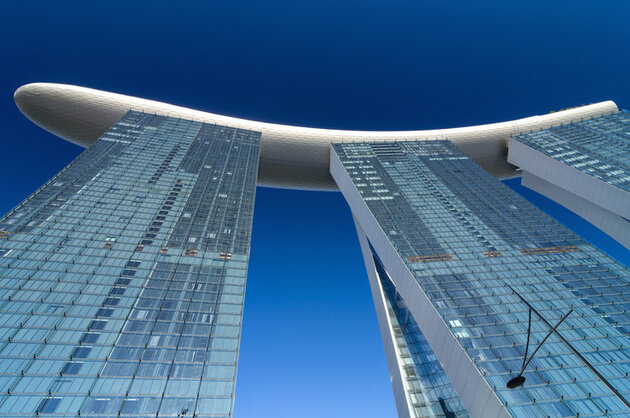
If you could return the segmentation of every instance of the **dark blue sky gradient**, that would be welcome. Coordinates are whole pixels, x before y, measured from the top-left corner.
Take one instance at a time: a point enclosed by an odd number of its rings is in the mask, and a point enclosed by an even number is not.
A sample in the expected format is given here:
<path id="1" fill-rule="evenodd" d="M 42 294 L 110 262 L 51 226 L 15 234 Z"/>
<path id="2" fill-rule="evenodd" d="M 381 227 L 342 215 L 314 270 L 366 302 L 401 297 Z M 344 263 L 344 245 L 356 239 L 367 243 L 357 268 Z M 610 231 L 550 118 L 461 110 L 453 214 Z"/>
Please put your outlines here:
<path id="1" fill-rule="evenodd" d="M 182 1 L 110 1 L 2 2 L 0 9 L 0 169 L 0 213 L 8 211 L 69 162 L 82 150 L 47 133 L 26 120 L 13 104 L 12 93 L 22 84 L 38 81 L 69 83 L 148 98 L 228 115 L 265 121 L 328 128 L 378 130 L 441 128 L 502 121 L 608 99 L 625 108 L 630 108 L 630 3 L 626 0 L 592 1 L 545 1 L 305 0 L 233 1 L 204 2 Z M 237 417 L 395 417 L 395 410 L 382 346 L 367 281 L 349 211 L 339 193 L 321 193 L 258 188 L 235 412 Z M 523 195 L 612 255 L 630 264 L 629 252 L 574 215 L 527 190 Z M 509 184 L 521 193 L 523 188 L 513 181 Z"/>

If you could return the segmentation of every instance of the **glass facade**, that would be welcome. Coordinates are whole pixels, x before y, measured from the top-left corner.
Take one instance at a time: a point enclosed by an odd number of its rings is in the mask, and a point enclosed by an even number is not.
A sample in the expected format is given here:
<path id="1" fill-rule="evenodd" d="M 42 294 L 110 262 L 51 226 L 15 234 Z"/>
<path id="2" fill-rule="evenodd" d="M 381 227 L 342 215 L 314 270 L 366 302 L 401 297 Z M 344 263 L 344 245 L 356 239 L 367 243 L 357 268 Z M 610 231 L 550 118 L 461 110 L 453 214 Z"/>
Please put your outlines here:
<path id="1" fill-rule="evenodd" d="M 462 404 L 414 318 L 410 313 L 405 302 L 396 289 L 380 260 L 372 249 L 376 273 L 385 297 L 385 303 L 389 320 L 393 330 L 396 347 L 396 353 L 402 364 L 403 384 L 415 417 L 425 417 L 429 416 L 451 418 L 468 416 L 466 410 Z"/>
<path id="2" fill-rule="evenodd" d="M 96 416 L 231 416 L 232 410 L 260 145 L 260 133 L 166 117 L 130 112 L 79 157 L 0 221 L 0 415 Z"/>
<path id="3" fill-rule="evenodd" d="M 554 416 L 629 415 L 630 407 L 630 271 L 578 237 L 534 207 L 477 165 L 447 141 L 332 144 L 332 148 L 348 179 L 402 261 L 458 344 L 455 350 L 463 350 L 467 359 L 511 415 L 518 416 Z M 528 303 L 549 322 L 554 324 L 572 309 L 571 313 L 558 329 L 562 339 L 554 333 L 535 355 L 525 371 L 526 383 L 522 388 L 507 389 L 505 384 L 521 370 L 527 338 Z M 534 315 L 532 320 L 530 353 L 549 331 L 546 322 Z M 346 195 L 358 222 L 363 221 Z M 415 322 L 424 330 L 423 318 L 415 317 Z M 433 353 L 425 352 L 424 356 L 430 360 Z M 432 382 L 422 381 L 429 388 Z"/>
<path id="4" fill-rule="evenodd" d="M 514 136 L 512 139 L 530 147 L 552 158 L 626 191 L 630 191 L 630 159 L 628 155 L 630 151 L 630 112 L 623 110 L 616 113 L 569 124 Z"/>

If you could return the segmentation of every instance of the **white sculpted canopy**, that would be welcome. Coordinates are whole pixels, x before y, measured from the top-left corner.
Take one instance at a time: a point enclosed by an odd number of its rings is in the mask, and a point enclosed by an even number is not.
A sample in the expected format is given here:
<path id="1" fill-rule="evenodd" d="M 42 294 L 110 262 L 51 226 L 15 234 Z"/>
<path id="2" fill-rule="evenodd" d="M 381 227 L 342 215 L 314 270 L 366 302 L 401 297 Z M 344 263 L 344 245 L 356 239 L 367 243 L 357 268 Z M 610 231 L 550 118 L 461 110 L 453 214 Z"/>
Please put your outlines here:
<path id="1" fill-rule="evenodd" d="M 79 145 L 88 147 L 129 110 L 182 118 L 262 132 L 259 183 L 266 186 L 301 189 L 334 190 L 336 186 L 329 173 L 330 142 L 375 141 L 398 141 L 444 139 L 452 141 L 467 155 L 493 174 L 501 178 L 513 176 L 515 167 L 506 162 L 508 140 L 511 135 L 568 123 L 619 111 L 614 102 L 608 101 L 540 116 L 534 116 L 517 120 L 469 127 L 418 131 L 348 131 L 298 127 L 253 121 L 213 114 L 150 100 L 75 86 L 49 83 L 34 83 L 20 87 L 15 94 L 15 101 L 21 111 L 36 124 L 62 138 Z"/>

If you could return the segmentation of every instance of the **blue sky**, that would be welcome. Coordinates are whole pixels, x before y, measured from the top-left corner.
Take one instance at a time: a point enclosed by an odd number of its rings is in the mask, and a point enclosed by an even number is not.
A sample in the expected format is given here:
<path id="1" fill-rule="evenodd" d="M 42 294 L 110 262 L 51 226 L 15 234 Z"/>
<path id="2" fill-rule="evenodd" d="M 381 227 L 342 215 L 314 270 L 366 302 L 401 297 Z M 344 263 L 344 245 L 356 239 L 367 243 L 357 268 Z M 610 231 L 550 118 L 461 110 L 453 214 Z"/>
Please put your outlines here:
<path id="1" fill-rule="evenodd" d="M 273 122 L 328 128 L 378 130 L 446 128 L 507 120 L 612 98 L 621 107 L 630 108 L 630 53 L 630 4 L 627 0 L 593 1 L 497 1 L 353 0 L 253 1 L 235 0 L 206 2 L 114 1 L 2 2 L 0 10 L 0 144 L 2 163 L 0 167 L 0 213 L 8 211 L 74 158 L 82 150 L 41 130 L 23 117 L 12 102 L 13 91 L 25 82 L 43 81 L 75 84 L 158 100 L 229 115 Z M 235 412 L 238 417 L 395 417 L 395 407 L 369 288 L 350 214 L 340 194 L 258 188 Z M 628 252 L 564 209 L 510 181 L 510 186 L 612 255 L 630 264 Z"/>

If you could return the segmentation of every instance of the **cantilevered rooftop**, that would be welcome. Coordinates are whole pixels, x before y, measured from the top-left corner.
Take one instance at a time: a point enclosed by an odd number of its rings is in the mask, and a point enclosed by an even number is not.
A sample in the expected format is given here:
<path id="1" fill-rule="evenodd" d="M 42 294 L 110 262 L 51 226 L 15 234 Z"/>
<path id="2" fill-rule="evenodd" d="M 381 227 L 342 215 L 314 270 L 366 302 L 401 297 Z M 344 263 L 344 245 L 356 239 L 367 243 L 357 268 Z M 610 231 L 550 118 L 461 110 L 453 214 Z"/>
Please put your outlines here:
<path id="1" fill-rule="evenodd" d="M 15 101 L 22 113 L 39 126 L 64 139 L 81 146 L 87 147 L 94 143 L 102 134 L 130 110 L 258 131 L 262 133 L 260 161 L 259 184 L 266 186 L 296 189 L 335 190 L 336 186 L 329 172 L 330 142 L 378 141 L 449 140 L 468 156 L 498 178 L 508 178 L 516 175 L 516 167 L 507 162 L 507 147 L 511 136 L 613 113 L 619 110 L 612 100 L 548 114 L 528 117 L 511 121 L 466 127 L 431 130 L 403 131 L 360 131 L 311 128 L 268 123 L 225 116 L 135 97 L 70 85 L 47 83 L 33 83 L 20 87 L 15 93 Z"/>

